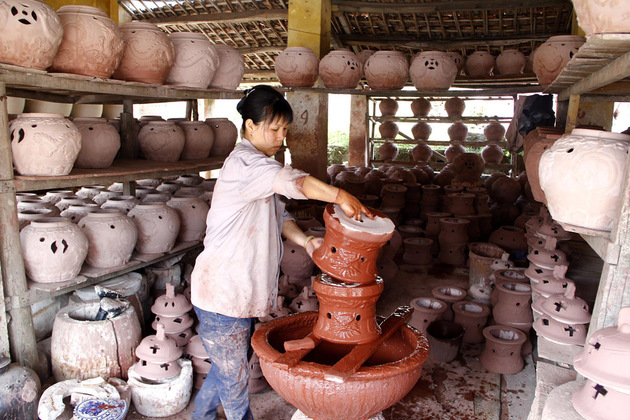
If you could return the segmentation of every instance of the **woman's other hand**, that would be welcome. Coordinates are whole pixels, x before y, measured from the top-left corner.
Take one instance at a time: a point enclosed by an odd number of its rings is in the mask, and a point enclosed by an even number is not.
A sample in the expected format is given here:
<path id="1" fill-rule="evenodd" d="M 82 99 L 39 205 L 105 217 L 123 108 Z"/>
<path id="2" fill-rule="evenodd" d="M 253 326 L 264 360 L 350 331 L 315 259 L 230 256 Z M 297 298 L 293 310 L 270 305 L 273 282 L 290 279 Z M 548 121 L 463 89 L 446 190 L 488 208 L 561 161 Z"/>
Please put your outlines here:
<path id="1" fill-rule="evenodd" d="M 362 220 L 362 214 L 365 214 L 369 219 L 374 219 L 374 216 L 358 199 L 342 189 L 339 189 L 335 203 L 339 205 L 347 216 L 356 220 Z"/>
<path id="2" fill-rule="evenodd" d="M 314 251 L 321 247 L 325 239 L 321 238 L 311 238 L 307 243 L 305 247 L 307 254 L 312 258 Z"/>

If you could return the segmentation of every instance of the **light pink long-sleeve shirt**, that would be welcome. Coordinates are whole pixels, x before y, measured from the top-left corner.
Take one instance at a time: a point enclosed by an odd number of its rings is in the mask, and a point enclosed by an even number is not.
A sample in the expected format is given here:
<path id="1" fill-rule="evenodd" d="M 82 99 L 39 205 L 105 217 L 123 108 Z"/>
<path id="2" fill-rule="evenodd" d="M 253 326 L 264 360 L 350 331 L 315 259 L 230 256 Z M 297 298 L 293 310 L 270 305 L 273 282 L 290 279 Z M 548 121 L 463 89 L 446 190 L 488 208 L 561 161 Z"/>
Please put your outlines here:
<path id="1" fill-rule="evenodd" d="M 203 251 L 197 258 L 192 275 L 192 304 L 204 310 L 240 318 L 266 316 L 276 302 L 280 260 L 282 256 L 282 243 L 281 232 L 284 221 L 291 219 L 278 195 L 296 199 L 307 199 L 302 192 L 300 179 L 306 177 L 306 173 L 281 164 L 258 150 L 247 140 L 243 139 L 226 160 L 214 190 L 211 207 L 207 217 L 207 228 Z"/>

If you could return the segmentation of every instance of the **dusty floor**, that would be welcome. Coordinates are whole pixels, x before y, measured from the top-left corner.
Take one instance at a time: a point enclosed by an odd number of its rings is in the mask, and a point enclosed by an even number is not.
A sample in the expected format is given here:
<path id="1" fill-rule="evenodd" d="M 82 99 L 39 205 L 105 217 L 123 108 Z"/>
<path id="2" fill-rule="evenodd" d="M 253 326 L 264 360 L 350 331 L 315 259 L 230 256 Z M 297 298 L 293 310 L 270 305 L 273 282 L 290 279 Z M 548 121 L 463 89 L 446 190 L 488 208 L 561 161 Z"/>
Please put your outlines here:
<path id="1" fill-rule="evenodd" d="M 480 364 L 477 357 L 482 349 L 482 345 L 468 346 L 463 347 L 458 357 L 452 363 L 438 363 L 428 360 L 423 366 L 422 376 L 410 393 L 396 404 L 382 413 L 386 420 L 421 420 L 428 419 L 451 420 L 470 420 L 474 419 L 495 420 L 526 420 L 534 397 L 535 381 L 534 363 L 531 356 L 527 356 L 525 369 L 521 373 L 514 375 L 500 375 L 487 372 Z M 440 285 L 468 286 L 468 270 L 437 266 L 428 273 L 416 273 L 400 270 L 395 279 L 387 283 L 378 305 L 378 314 L 387 315 L 400 305 L 408 305 L 412 298 L 423 296 L 430 296 L 432 287 Z M 272 388 L 260 393 L 251 395 L 251 405 L 256 420 L 290 420 L 296 409 L 287 403 Z M 167 418 L 171 420 L 181 420 L 188 419 L 193 406 L 192 401 L 189 408 L 180 414 Z M 127 418 L 131 420 L 146 419 L 132 409 Z"/>

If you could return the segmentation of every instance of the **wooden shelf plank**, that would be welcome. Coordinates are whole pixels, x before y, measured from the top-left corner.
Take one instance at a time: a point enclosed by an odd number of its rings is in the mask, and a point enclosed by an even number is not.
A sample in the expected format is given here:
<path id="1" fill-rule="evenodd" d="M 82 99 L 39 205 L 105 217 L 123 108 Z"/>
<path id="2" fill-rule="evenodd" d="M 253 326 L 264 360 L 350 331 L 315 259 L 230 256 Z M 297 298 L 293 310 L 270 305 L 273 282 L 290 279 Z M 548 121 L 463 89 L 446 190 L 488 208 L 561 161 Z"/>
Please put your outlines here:
<path id="1" fill-rule="evenodd" d="M 432 117 L 407 117 L 385 116 L 372 116 L 371 119 L 376 122 L 392 121 L 399 122 L 406 122 L 413 123 L 421 121 L 429 123 L 449 123 L 460 122 L 468 124 L 486 124 L 490 121 L 507 122 L 512 122 L 512 117 L 469 117 L 465 116 L 461 117 L 440 117 L 436 116 Z"/>
<path id="2" fill-rule="evenodd" d="M 498 142 L 478 141 L 480 142 L 467 141 L 454 143 L 447 140 L 429 140 L 425 141 L 419 140 L 393 139 L 373 138 L 368 139 L 376 143 L 380 143 L 391 142 L 397 144 L 412 144 L 414 145 L 421 141 L 431 146 L 450 146 L 456 144 L 460 144 L 465 147 L 484 147 L 489 144 L 496 144 L 505 149 L 507 149 L 508 145 L 507 142 Z"/>
<path id="3" fill-rule="evenodd" d="M 470 88 L 452 89 L 438 92 L 434 91 L 419 91 L 412 88 L 408 90 L 372 90 L 368 88 L 364 89 L 337 89 L 319 88 L 315 87 L 311 88 L 279 88 L 279 90 L 286 92 L 294 92 L 298 91 L 316 93 L 360 95 L 387 97 L 416 97 L 420 96 L 433 97 L 437 96 L 444 97 L 460 97 L 467 96 L 472 97 L 479 96 L 483 97 L 488 96 L 512 96 L 516 94 L 529 93 L 537 93 L 542 91 L 542 87 L 539 85 L 495 88 L 482 88 L 476 85 L 477 89 Z"/>

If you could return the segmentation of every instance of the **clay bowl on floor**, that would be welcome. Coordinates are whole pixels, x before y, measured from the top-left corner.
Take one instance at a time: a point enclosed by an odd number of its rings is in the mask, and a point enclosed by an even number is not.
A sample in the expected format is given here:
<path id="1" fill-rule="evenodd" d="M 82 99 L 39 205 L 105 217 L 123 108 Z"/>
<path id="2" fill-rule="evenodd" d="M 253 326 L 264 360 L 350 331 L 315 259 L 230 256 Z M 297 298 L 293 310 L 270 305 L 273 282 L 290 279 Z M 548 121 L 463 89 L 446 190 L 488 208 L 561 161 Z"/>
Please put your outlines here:
<path id="1" fill-rule="evenodd" d="M 318 316 L 317 312 L 306 312 L 276 319 L 260 326 L 252 338 L 252 346 L 259 357 L 262 370 L 267 381 L 284 399 L 310 417 L 321 420 L 333 420 L 366 419 L 391 406 L 404 397 L 413 387 L 421 375 L 422 365 L 429 356 L 429 347 L 427 339 L 412 328 L 406 325 L 381 345 L 373 356 L 353 375 L 342 383 L 325 380 L 324 375 L 328 369 L 349 351 L 353 347 L 324 342 L 289 371 L 286 365 L 273 362 L 284 353 L 284 342 L 302 338 L 311 332 Z"/>

